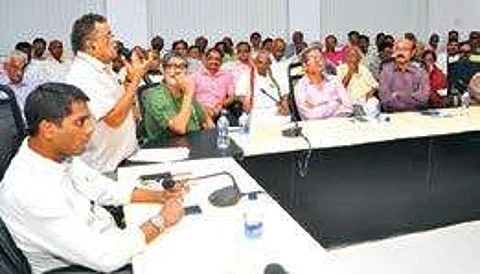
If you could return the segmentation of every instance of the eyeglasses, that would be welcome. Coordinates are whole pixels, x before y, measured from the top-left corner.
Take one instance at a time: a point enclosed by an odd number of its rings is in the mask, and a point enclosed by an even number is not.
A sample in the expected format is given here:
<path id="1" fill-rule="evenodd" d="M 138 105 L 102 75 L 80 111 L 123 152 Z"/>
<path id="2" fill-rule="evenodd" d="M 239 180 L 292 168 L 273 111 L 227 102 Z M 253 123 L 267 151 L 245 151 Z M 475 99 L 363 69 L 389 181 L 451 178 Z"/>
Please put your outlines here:
<path id="1" fill-rule="evenodd" d="M 174 69 L 183 70 L 187 68 L 187 65 L 183 63 L 180 63 L 176 64 L 166 64 L 164 65 L 165 69 L 172 70 Z"/>

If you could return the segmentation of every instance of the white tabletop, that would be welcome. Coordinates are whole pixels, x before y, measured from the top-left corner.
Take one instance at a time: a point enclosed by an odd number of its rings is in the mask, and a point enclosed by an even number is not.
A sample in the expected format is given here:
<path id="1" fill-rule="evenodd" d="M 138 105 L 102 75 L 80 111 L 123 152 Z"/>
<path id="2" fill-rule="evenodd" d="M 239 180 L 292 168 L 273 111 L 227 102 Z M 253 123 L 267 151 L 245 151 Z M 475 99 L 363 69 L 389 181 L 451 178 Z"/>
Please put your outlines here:
<path id="1" fill-rule="evenodd" d="M 390 118 L 390 122 L 362 122 L 356 121 L 352 118 L 334 118 L 322 120 L 313 120 L 298 123 L 303 129 L 304 135 L 310 140 L 313 148 L 327 148 L 348 146 L 402 139 L 468 132 L 480 130 L 480 106 L 470 107 L 468 116 L 463 114 L 460 109 L 440 109 L 440 117 L 423 115 L 418 112 L 408 112 L 385 115 Z M 281 135 L 281 130 L 290 127 L 293 123 L 278 122 L 253 125 L 250 135 L 242 135 L 235 131 L 230 135 L 240 147 L 244 150 L 245 156 L 259 155 L 294 151 L 308 148 L 307 143 L 301 138 L 288 138 Z"/>
<path id="2" fill-rule="evenodd" d="M 329 255 L 337 257 L 338 263 L 342 265 L 347 273 L 364 274 L 382 274 L 386 273 L 393 274 L 423 274 L 427 273 L 442 274 L 456 273 L 461 274 L 480 274 L 480 261 L 478 257 L 480 250 L 480 221 L 475 221 L 423 232 L 416 233 L 373 242 L 362 243 L 330 251 Z"/>
<path id="3" fill-rule="evenodd" d="M 237 205 L 226 208 L 215 208 L 208 203 L 207 196 L 213 191 L 223 186 L 231 185 L 231 181 L 225 176 L 193 181 L 190 192 L 185 200 L 185 205 L 199 204 L 203 211 L 201 215 L 186 216 L 180 223 L 154 240 L 143 253 L 135 257 L 133 263 L 134 273 L 262 273 L 268 263 L 279 263 L 290 273 L 340 273 L 324 249 L 271 198 L 265 194 L 260 195 L 257 201 L 251 201 L 244 197 Z M 223 158 L 190 161 L 119 169 L 119 182 L 135 180 L 140 174 L 149 174 L 164 171 L 172 171 L 173 174 L 189 172 L 194 176 L 222 171 L 228 171 L 235 177 L 242 192 L 262 189 L 233 159 Z M 264 227 L 262 236 L 257 239 L 251 239 L 244 236 L 243 215 L 252 206 L 263 215 Z M 159 206 L 137 204 L 125 207 L 127 225 L 139 225 L 159 210 Z"/>

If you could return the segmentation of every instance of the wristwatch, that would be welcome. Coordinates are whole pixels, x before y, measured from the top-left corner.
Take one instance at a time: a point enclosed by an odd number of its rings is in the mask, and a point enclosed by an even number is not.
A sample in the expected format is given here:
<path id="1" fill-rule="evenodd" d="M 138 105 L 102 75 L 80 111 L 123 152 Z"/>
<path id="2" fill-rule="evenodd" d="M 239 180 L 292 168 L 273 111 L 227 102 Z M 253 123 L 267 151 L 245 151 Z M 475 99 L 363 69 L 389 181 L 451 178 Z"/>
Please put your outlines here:
<path id="1" fill-rule="evenodd" d="M 160 215 L 156 215 L 152 217 L 151 217 L 149 221 L 159 232 L 162 232 L 165 228 L 165 223 L 164 218 Z"/>

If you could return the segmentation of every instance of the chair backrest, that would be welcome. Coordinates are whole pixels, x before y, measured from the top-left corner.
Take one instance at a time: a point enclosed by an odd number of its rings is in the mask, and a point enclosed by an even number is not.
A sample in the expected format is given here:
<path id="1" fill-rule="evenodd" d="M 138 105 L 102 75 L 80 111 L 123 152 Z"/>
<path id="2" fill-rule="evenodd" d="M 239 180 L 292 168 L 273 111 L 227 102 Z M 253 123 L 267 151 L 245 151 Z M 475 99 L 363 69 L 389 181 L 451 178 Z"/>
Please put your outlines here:
<path id="1" fill-rule="evenodd" d="M 137 98 L 139 106 L 140 114 L 142 118 L 137 125 L 137 139 L 140 144 L 144 143 L 146 139 L 146 133 L 145 126 L 143 120 L 143 119 L 145 115 L 145 104 L 144 104 L 148 91 L 157 86 L 161 84 L 159 83 L 149 83 L 151 84 L 147 84 L 140 86 L 137 90 Z"/>
<path id="2" fill-rule="evenodd" d="M 20 250 L 15 244 L 5 224 L 1 218 L 0 219 L 0 273 L 5 274 L 30 274 L 31 270 L 28 261 Z"/>
<path id="3" fill-rule="evenodd" d="M 452 63 L 448 65 L 448 72 L 447 76 L 448 86 L 449 93 L 451 94 L 452 89 L 456 89 L 462 93 L 466 90 L 471 79 L 475 74 L 480 72 L 480 58 L 476 59 L 471 57 L 470 59 L 465 59 Z"/>
<path id="4" fill-rule="evenodd" d="M 0 182 L 11 160 L 17 151 L 22 141 L 26 134 L 26 132 L 22 116 L 16 100 L 14 92 L 7 86 L 0 85 Z"/>
<path id="5" fill-rule="evenodd" d="M 296 62 L 289 65 L 288 70 L 289 92 L 289 105 L 291 116 L 292 121 L 301 121 L 301 119 L 296 103 L 295 99 L 294 90 L 295 86 L 299 79 L 303 77 L 305 73 L 303 69 L 302 63 L 298 62 Z"/>

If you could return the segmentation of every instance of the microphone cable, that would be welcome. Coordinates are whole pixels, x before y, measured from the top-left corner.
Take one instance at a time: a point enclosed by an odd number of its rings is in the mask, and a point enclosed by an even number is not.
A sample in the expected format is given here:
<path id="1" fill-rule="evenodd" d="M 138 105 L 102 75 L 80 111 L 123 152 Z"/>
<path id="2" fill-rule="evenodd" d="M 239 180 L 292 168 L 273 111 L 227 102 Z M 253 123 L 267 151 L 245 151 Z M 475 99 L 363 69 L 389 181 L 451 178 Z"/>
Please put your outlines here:
<path id="1" fill-rule="evenodd" d="M 308 149 L 301 152 L 299 154 L 303 154 L 303 159 L 300 157 L 296 159 L 297 166 L 299 174 L 301 177 L 305 177 L 308 173 L 309 169 L 309 165 L 312 152 L 313 151 L 311 143 L 308 137 L 304 135 L 302 131 L 301 130 L 298 136 L 302 138 L 307 143 L 308 147 Z"/>

